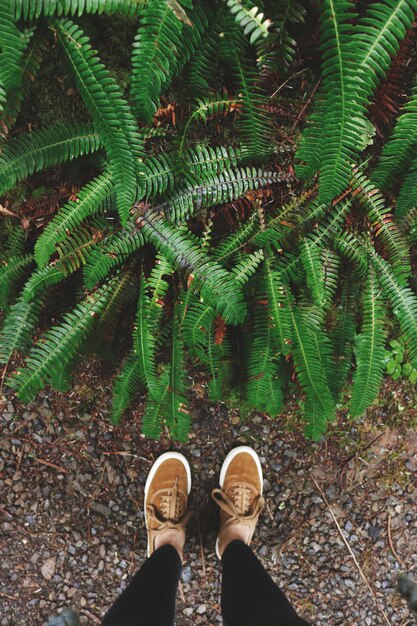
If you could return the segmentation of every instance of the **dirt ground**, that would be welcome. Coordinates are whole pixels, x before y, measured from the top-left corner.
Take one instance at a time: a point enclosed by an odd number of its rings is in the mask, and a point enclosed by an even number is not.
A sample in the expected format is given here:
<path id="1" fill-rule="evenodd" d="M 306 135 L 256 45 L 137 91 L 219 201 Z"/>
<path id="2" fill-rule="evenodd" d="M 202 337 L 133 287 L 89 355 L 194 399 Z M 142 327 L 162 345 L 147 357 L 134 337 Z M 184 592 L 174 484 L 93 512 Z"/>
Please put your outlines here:
<path id="1" fill-rule="evenodd" d="M 100 618 L 143 561 L 146 542 L 143 515 L 143 488 L 150 465 L 161 452 L 174 448 L 187 454 L 194 472 L 191 505 L 195 513 L 190 525 L 177 610 L 177 626 L 220 625 L 220 567 L 214 552 L 217 512 L 210 498 L 224 456 L 236 443 L 247 443 L 257 449 L 263 463 L 267 504 L 253 542 L 256 553 L 305 619 L 319 626 L 382 626 L 386 624 L 417 626 L 417 614 L 410 613 L 404 600 L 396 592 L 396 575 L 403 570 L 417 578 L 417 395 L 415 389 L 387 381 L 378 405 L 368 412 L 366 420 L 350 422 L 341 414 L 326 440 L 318 444 L 304 440 L 297 417 L 299 408 L 295 397 L 287 407 L 287 413 L 274 421 L 258 413 L 248 423 L 236 409 L 227 409 L 223 402 L 213 407 L 200 398 L 201 390 L 196 385 L 192 409 L 193 427 L 188 444 L 178 446 L 167 437 L 158 442 L 147 440 L 140 434 L 140 408 L 117 428 L 108 423 L 106 416 L 111 396 L 105 380 L 94 369 L 87 378 L 82 373 L 69 394 L 46 393 L 33 405 L 23 406 L 9 396 L 3 400 L 0 422 L 0 498 L 1 626 L 39 626 L 63 607 L 74 607 L 84 624 L 100 624 Z"/>

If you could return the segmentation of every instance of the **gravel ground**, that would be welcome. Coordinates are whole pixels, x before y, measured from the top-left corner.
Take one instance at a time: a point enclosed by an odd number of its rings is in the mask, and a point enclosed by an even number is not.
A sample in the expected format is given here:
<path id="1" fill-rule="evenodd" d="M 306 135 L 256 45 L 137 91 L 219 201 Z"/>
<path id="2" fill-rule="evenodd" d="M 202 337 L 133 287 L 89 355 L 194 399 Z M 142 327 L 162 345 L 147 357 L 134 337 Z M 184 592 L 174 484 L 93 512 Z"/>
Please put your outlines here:
<path id="1" fill-rule="evenodd" d="M 395 590 L 397 573 L 404 570 L 417 578 L 417 435 L 415 431 L 417 398 L 406 394 L 411 390 L 386 391 L 385 406 L 370 411 L 366 422 L 345 423 L 341 417 L 326 441 L 317 445 L 303 439 L 294 418 L 271 419 L 257 414 L 249 427 L 232 408 L 228 412 L 223 404 L 213 407 L 195 397 L 192 432 L 188 444 L 177 446 L 167 438 L 153 443 L 140 435 L 140 411 L 133 412 L 129 421 L 116 428 L 109 424 L 103 414 L 111 396 L 99 377 L 91 376 L 89 381 L 81 380 L 70 395 L 46 394 L 32 405 L 22 406 L 13 399 L 4 399 L 1 415 L 0 500 L 1 626 L 40 626 L 54 613 L 69 605 L 79 613 L 83 624 L 95 625 L 143 561 L 146 541 L 142 508 L 144 482 L 151 464 L 160 453 L 174 447 L 188 455 L 193 469 L 194 486 L 191 505 L 196 514 L 190 524 L 177 611 L 176 626 L 221 625 L 219 564 L 213 551 L 218 513 L 208 494 L 215 485 L 224 455 L 237 443 L 249 443 L 259 452 L 264 468 L 267 505 L 255 536 L 254 549 L 270 572 L 301 614 L 317 626 L 382 626 L 386 624 L 417 626 L 417 614 L 411 614 Z M 405 409 L 400 425 L 386 412 Z M 293 402 L 288 414 L 297 415 L 297 404 Z M 382 427 L 382 420 L 392 422 L 390 427 Z"/>

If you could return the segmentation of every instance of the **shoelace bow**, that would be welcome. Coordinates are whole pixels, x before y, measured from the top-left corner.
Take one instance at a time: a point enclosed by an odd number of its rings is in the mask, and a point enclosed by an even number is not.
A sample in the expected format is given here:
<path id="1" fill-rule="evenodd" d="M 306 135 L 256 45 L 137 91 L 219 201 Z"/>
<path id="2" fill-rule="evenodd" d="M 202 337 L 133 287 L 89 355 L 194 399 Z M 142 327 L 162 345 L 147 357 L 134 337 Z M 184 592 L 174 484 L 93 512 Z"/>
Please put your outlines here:
<path id="1" fill-rule="evenodd" d="M 212 497 L 222 510 L 228 514 L 232 518 L 225 523 L 232 521 L 242 523 L 255 521 L 264 507 L 265 501 L 262 496 L 256 496 L 248 512 L 244 513 L 236 506 L 232 500 L 222 489 L 217 488 L 212 490 Z"/>

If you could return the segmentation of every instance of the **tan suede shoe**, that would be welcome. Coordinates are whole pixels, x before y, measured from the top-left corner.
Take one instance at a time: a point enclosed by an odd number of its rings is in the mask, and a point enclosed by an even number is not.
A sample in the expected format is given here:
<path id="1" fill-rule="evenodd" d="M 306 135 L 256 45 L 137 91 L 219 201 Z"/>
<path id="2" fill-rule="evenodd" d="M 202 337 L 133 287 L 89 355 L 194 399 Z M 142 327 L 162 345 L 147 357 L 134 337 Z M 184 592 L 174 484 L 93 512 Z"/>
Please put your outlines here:
<path id="1" fill-rule="evenodd" d="M 174 531 L 174 537 L 177 532 L 182 534 L 178 537 L 178 542 L 182 547 L 185 537 L 185 527 L 191 515 L 187 508 L 188 496 L 191 489 L 191 471 L 188 461 L 182 454 L 175 452 L 168 452 L 163 454 L 156 460 L 149 473 L 145 486 L 145 518 L 148 540 L 147 553 L 148 557 L 156 550 L 155 541 L 157 536 L 167 531 Z"/>
<path id="2" fill-rule="evenodd" d="M 247 446 L 241 446 L 234 449 L 227 455 L 220 472 L 220 489 L 215 489 L 211 492 L 213 498 L 220 508 L 220 525 L 216 545 L 216 554 L 220 559 L 226 544 L 227 538 L 234 526 L 240 532 L 245 543 L 250 545 L 260 513 L 264 505 L 263 490 L 263 478 L 261 465 L 257 453 L 251 448 Z"/>

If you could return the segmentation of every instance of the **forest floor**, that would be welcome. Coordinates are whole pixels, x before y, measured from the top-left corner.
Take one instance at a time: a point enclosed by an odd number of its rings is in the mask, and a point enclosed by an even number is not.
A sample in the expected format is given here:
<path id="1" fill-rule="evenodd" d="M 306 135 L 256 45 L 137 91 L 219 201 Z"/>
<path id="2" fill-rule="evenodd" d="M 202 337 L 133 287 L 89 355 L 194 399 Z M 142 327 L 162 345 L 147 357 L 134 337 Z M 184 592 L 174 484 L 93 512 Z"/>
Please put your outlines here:
<path id="1" fill-rule="evenodd" d="M 1 410 L 0 509 L 1 626 L 39 626 L 63 607 L 72 606 L 80 615 L 82 624 L 99 625 L 101 617 L 143 561 L 146 539 L 143 516 L 143 488 L 149 468 L 160 453 L 175 446 L 189 457 L 195 479 L 191 505 L 195 513 L 190 525 L 177 610 L 176 626 L 220 625 L 220 567 L 214 552 L 217 512 L 210 498 L 224 455 L 238 442 L 253 445 L 263 461 L 267 505 L 255 536 L 254 550 L 301 614 L 317 626 L 382 626 L 386 624 L 417 626 L 417 616 L 409 613 L 405 601 L 396 593 L 396 578 L 399 571 L 417 575 L 417 432 L 417 393 L 412 387 L 387 380 L 377 406 L 369 410 L 366 420 L 349 422 L 341 414 L 326 440 L 319 444 L 304 440 L 297 421 L 298 405 L 294 397 L 287 407 L 287 413 L 274 421 L 259 413 L 248 422 L 236 409 L 227 409 L 225 404 L 208 405 L 199 382 L 193 381 L 192 429 L 188 444 L 176 445 L 166 437 L 158 442 L 144 439 L 140 432 L 140 408 L 117 428 L 108 423 L 106 416 L 111 397 L 106 381 L 93 362 L 80 372 L 69 394 L 46 393 L 35 403 L 24 407 L 12 398 L 6 399 Z"/>

